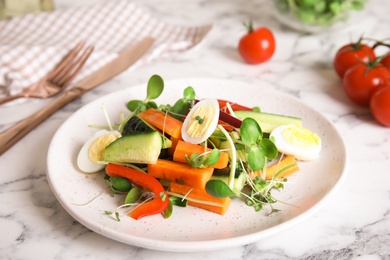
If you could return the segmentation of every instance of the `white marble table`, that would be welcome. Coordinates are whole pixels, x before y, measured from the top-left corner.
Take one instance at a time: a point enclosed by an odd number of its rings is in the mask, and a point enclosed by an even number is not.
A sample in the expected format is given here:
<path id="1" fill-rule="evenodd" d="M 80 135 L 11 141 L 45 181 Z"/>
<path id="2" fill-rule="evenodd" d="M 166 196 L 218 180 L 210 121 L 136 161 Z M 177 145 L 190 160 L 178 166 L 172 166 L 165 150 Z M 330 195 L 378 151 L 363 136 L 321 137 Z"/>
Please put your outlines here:
<path id="1" fill-rule="evenodd" d="M 266 0 L 239 1 L 221 0 L 206 1 L 202 0 L 137 0 L 135 1 L 166 21 L 183 24 L 215 23 L 215 27 L 206 44 L 193 55 L 176 60 L 152 64 L 122 74 L 70 104 L 57 113 L 0 157 L 0 243 L 0 259 L 390 259 L 390 128 L 381 127 L 374 120 L 367 109 L 355 106 L 347 100 L 341 88 L 341 83 L 332 69 L 331 62 L 337 47 L 363 35 L 373 38 L 382 39 L 390 36 L 390 2 L 386 0 L 371 0 L 359 21 L 340 31 L 311 35 L 291 31 L 274 20 L 270 14 Z M 57 128 L 77 109 L 100 96 L 115 90 L 144 82 L 154 73 L 162 75 L 166 80 L 187 77 L 212 77 L 242 80 L 254 83 L 264 81 L 271 83 L 275 89 L 291 94 L 319 111 L 330 120 L 344 137 L 348 148 L 349 161 L 347 178 L 335 195 L 315 214 L 292 227 L 252 244 L 218 251 L 190 253 L 161 252 L 139 248 L 114 241 L 92 232 L 74 220 L 55 199 L 46 179 L 46 154 L 51 139 Z M 255 24 L 267 26 L 274 31 L 278 44 L 276 52 L 270 62 L 254 66 L 243 63 L 236 50 L 237 42 L 244 31 L 241 23 L 249 17 L 253 17 Z M 65 8 L 78 4 L 88 4 L 92 0 L 75 1 L 56 0 L 57 8 Z M 3 122 L 1 130 L 9 126 Z"/>

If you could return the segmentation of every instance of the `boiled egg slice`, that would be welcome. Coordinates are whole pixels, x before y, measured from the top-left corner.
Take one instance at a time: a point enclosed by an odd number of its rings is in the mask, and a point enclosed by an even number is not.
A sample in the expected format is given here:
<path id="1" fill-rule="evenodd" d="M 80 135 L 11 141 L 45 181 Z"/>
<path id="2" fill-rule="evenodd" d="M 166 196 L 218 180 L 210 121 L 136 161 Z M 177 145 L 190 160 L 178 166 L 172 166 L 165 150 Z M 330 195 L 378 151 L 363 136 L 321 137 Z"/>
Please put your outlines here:
<path id="1" fill-rule="evenodd" d="M 270 137 L 274 142 L 279 152 L 289 155 L 293 155 L 296 159 L 305 161 L 309 161 L 314 160 L 319 157 L 322 146 L 321 140 L 319 136 L 306 128 L 294 125 L 283 125 L 277 127 L 271 132 Z"/>
<path id="2" fill-rule="evenodd" d="M 194 105 L 186 117 L 183 123 L 182 128 L 182 136 L 183 140 L 189 143 L 198 144 L 203 142 L 209 138 L 216 128 L 218 123 L 219 115 L 219 102 L 215 99 L 203 99 Z"/>
<path id="3" fill-rule="evenodd" d="M 103 161 L 104 157 L 103 155 L 106 147 L 112 142 L 122 136 L 118 131 L 112 130 L 114 131 L 100 130 L 93 135 L 93 136 L 88 139 L 79 152 L 77 160 L 77 164 L 80 170 L 87 173 L 93 173 L 99 171 L 106 166 L 103 164 L 99 164 L 98 161 Z"/>

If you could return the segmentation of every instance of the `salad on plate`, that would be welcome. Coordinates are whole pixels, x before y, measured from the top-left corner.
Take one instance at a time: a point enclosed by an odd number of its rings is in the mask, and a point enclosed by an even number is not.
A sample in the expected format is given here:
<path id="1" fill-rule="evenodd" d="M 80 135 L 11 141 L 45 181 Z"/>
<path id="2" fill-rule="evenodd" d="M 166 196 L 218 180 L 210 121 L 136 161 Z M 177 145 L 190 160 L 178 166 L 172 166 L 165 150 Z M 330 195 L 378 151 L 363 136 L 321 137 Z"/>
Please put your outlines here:
<path id="1" fill-rule="evenodd" d="M 87 140 L 78 153 L 77 166 L 84 173 L 102 172 L 102 177 L 107 183 L 107 189 L 115 196 L 123 196 L 123 203 L 115 209 L 107 209 L 106 214 L 120 221 L 122 211 L 133 219 L 139 219 L 151 215 L 160 214 L 167 219 L 174 213 L 174 207 L 197 207 L 223 216 L 233 200 L 239 200 L 258 211 L 267 207 L 270 214 L 279 211 L 276 204 L 284 202 L 273 196 L 272 191 L 283 189 L 288 176 L 299 171 L 299 161 L 312 161 L 319 157 L 322 146 L 321 139 L 316 133 L 304 127 L 300 118 L 287 115 L 273 114 L 261 111 L 259 107 L 249 107 L 226 100 L 210 98 L 197 99 L 195 89 L 188 87 L 183 90 L 183 97 L 170 104 L 158 104 L 154 101 L 164 92 L 164 80 L 158 75 L 153 75 L 148 81 L 145 100 L 130 100 L 127 104 L 128 114 L 120 114 L 120 121 L 112 123 L 106 112 L 107 126 L 91 126 L 97 129 L 96 133 Z"/>

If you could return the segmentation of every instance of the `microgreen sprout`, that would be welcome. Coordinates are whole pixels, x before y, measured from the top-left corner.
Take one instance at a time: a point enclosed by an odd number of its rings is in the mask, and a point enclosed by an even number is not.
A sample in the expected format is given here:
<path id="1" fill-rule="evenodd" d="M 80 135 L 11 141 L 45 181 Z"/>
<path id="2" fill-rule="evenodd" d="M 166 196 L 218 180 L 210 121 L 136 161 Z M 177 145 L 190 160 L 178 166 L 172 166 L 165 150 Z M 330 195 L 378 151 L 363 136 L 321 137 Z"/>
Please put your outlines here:
<path id="1" fill-rule="evenodd" d="M 157 107 L 156 103 L 151 100 L 156 99 L 162 94 L 164 87 L 164 82 L 160 75 L 152 75 L 149 80 L 147 84 L 147 91 L 146 98 L 143 100 L 132 100 L 128 102 L 127 106 L 129 110 L 136 113 L 138 111 L 143 111 L 149 108 L 157 108 Z"/>
<path id="2" fill-rule="evenodd" d="M 122 177 L 110 177 L 107 175 L 105 175 L 105 179 L 114 194 L 117 193 L 121 193 L 128 192 L 130 191 L 132 187 L 132 183 L 127 179 Z"/>
<path id="3" fill-rule="evenodd" d="M 228 132 L 220 125 L 218 125 L 218 128 L 222 133 L 225 137 L 230 147 L 230 152 L 229 154 L 231 158 L 230 159 L 230 172 L 228 181 L 228 185 L 230 189 L 233 189 L 234 183 L 235 173 L 237 160 L 236 149 L 233 141 Z"/>
<path id="4" fill-rule="evenodd" d="M 244 145 L 245 151 L 247 154 L 247 159 L 251 170 L 261 170 L 265 166 L 267 159 L 274 159 L 278 154 L 277 148 L 273 142 L 267 138 L 263 138 L 263 134 L 261 129 L 257 121 L 251 118 L 245 118 L 242 123 L 240 130 L 240 134 L 241 142 L 237 142 Z"/>
<path id="5" fill-rule="evenodd" d="M 272 195 L 270 190 L 275 189 L 278 187 L 283 188 L 283 183 L 282 185 L 283 180 L 277 182 L 274 180 L 264 180 L 258 176 L 254 179 L 248 178 L 248 184 L 250 188 L 250 194 L 241 193 L 246 197 L 246 205 L 254 207 L 255 211 L 260 211 L 263 207 L 263 205 L 269 205 L 271 208 L 271 213 L 279 211 L 273 208 L 272 204 L 276 203 L 277 201 Z"/>
<path id="6" fill-rule="evenodd" d="M 201 154 L 196 153 L 192 153 L 189 158 L 186 154 L 185 156 L 187 163 L 193 167 L 194 168 L 204 168 L 215 165 L 217 162 L 220 156 L 220 150 L 218 149 L 212 149 L 211 151 L 207 151 Z M 209 154 L 208 155 L 208 156 L 205 155 Z"/>
<path id="7" fill-rule="evenodd" d="M 127 194 L 125 200 L 125 204 L 129 204 L 137 202 L 141 197 L 144 192 L 145 192 L 144 189 L 138 186 L 134 186 Z"/>
<path id="8" fill-rule="evenodd" d="M 118 128 L 119 132 L 122 132 L 124 126 L 129 119 L 134 115 L 149 108 L 157 108 L 157 104 L 153 101 L 151 100 L 156 99 L 160 96 L 163 91 L 164 87 L 164 82 L 160 75 L 152 75 L 148 81 L 147 86 L 147 91 L 146 98 L 143 100 L 132 100 L 127 103 L 127 108 L 133 113 L 131 113 L 123 120 Z"/>
<path id="9" fill-rule="evenodd" d="M 183 120 L 183 119 L 188 112 L 191 107 L 192 107 L 194 99 L 195 99 L 195 93 L 194 89 L 190 86 L 189 86 L 184 89 L 183 94 L 183 98 L 178 99 L 173 106 L 169 105 L 160 105 L 159 108 L 160 110 L 168 112 L 170 116 L 171 116 L 179 120 Z"/>
<path id="10" fill-rule="evenodd" d="M 86 202 L 84 203 L 79 204 L 73 203 L 72 204 L 72 205 L 77 206 L 85 206 L 91 203 L 98 198 L 104 193 L 111 188 L 108 186 L 104 189 L 98 194 Z"/>
<path id="11" fill-rule="evenodd" d="M 249 189 L 248 194 L 242 191 L 242 195 L 246 198 L 246 204 L 249 206 L 254 207 L 255 210 L 258 211 L 262 209 L 265 204 L 271 207 L 271 211 L 268 215 L 281 211 L 278 209 L 276 209 L 271 205 L 279 201 L 271 194 L 272 190 L 284 189 L 284 185 L 287 181 L 287 178 L 280 178 L 280 176 L 291 167 L 294 166 L 290 165 L 278 170 L 276 173 L 272 174 L 272 179 L 266 180 L 262 175 L 256 176 L 253 180 L 247 172 L 247 182 Z M 276 164 L 279 164 L 283 156 L 283 153 Z M 261 171 L 265 174 L 265 168 Z M 241 163 L 241 167 L 245 164 Z"/>
<path id="12" fill-rule="evenodd" d="M 207 192 L 208 193 L 213 196 L 217 198 L 223 198 L 230 197 L 234 195 L 234 193 L 224 181 L 220 180 L 216 180 L 212 179 L 207 182 L 205 188 Z"/>
<path id="13" fill-rule="evenodd" d="M 138 203 L 126 203 L 119 206 L 113 211 L 105 211 L 105 214 L 108 215 L 114 215 L 114 219 L 116 219 L 119 223 L 120 219 L 120 216 L 118 211 L 123 208 L 126 208 L 134 206 L 136 206 L 132 208 L 132 209 L 125 213 L 128 214 L 133 210 L 144 203 L 153 199 L 154 197 L 153 195 L 145 198 L 145 199 Z"/>

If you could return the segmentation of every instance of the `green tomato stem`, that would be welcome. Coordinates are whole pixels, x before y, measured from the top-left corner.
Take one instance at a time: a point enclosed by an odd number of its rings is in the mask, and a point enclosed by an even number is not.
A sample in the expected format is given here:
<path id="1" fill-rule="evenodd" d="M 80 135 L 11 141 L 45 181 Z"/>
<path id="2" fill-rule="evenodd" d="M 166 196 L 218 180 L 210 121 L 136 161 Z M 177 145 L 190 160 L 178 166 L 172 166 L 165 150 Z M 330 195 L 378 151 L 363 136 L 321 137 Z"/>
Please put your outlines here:
<path id="1" fill-rule="evenodd" d="M 246 27 L 248 34 L 253 32 L 254 30 L 253 26 L 253 22 L 252 19 L 249 19 L 248 23 L 244 23 L 245 28 Z"/>

